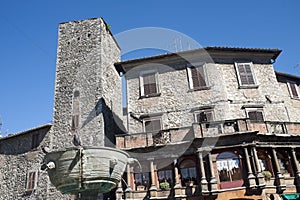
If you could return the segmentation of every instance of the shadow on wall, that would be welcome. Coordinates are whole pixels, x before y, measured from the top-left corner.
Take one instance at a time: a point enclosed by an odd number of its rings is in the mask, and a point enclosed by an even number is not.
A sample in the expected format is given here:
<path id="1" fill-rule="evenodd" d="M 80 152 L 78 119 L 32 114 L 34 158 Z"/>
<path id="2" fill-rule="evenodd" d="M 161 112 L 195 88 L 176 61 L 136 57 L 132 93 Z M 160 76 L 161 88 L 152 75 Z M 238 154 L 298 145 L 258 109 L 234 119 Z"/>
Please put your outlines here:
<path id="1" fill-rule="evenodd" d="M 109 147 L 115 147 L 116 142 L 115 137 L 115 135 L 119 134 L 123 134 L 127 132 L 126 131 L 125 126 L 124 126 L 122 121 L 117 114 L 114 113 L 107 105 L 104 99 L 100 98 L 93 110 L 90 112 L 87 118 L 83 123 L 81 127 L 81 129 L 84 127 L 96 117 L 100 115 L 101 114 L 103 114 L 104 124 L 104 129 L 105 137 L 104 146 Z"/>

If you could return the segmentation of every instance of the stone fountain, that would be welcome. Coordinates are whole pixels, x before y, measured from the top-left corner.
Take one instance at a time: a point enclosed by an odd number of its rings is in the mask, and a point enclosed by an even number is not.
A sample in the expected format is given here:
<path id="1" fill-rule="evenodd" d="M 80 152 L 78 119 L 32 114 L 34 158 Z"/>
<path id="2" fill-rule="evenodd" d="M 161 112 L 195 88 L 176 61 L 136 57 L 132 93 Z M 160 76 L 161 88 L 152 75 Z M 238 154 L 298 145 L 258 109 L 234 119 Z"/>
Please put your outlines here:
<path id="1" fill-rule="evenodd" d="M 50 180 L 55 187 L 64 194 L 78 194 L 83 192 L 98 193 L 107 193 L 117 186 L 120 181 L 125 170 L 125 168 L 128 163 L 133 161 L 126 152 L 117 149 L 106 147 L 73 147 L 51 152 L 45 156 L 45 162 Z"/>

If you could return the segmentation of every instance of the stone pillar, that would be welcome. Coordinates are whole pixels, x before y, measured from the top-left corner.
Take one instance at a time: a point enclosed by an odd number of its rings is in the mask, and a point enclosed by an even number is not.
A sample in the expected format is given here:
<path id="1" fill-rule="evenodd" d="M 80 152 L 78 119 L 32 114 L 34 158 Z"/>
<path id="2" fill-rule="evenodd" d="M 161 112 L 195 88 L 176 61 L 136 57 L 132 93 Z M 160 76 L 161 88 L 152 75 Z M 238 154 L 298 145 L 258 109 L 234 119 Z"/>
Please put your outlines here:
<path id="1" fill-rule="evenodd" d="M 210 173 L 211 177 L 210 180 L 211 192 L 217 191 L 218 190 L 217 187 L 217 180 L 215 179 L 215 175 L 214 170 L 213 163 L 211 155 L 211 152 L 208 153 L 208 158 L 210 169 Z"/>
<path id="2" fill-rule="evenodd" d="M 150 167 L 151 183 L 151 187 L 149 189 L 151 198 L 152 197 L 156 197 L 157 195 L 157 186 L 155 184 L 155 175 L 154 166 L 153 159 L 151 159 L 150 162 Z"/>
<path id="3" fill-rule="evenodd" d="M 118 187 L 116 191 L 116 200 L 122 200 L 123 191 L 122 186 L 122 180 L 118 183 Z"/>
<path id="4" fill-rule="evenodd" d="M 208 183 L 206 179 L 205 173 L 205 169 L 203 160 L 203 156 L 202 152 L 198 151 L 199 165 L 200 166 L 201 178 L 199 186 L 201 185 L 201 189 L 203 193 L 207 193 L 209 192 L 208 189 Z"/>
<path id="5" fill-rule="evenodd" d="M 275 177 L 276 179 L 275 183 L 277 187 L 277 190 L 281 191 L 285 190 L 286 186 L 285 184 L 284 177 L 281 173 L 280 170 L 280 168 L 277 155 L 275 148 L 272 148 L 272 153 L 275 165 L 276 175 Z"/>
<path id="6" fill-rule="evenodd" d="M 132 197 L 132 192 L 131 181 L 131 177 L 130 166 L 128 163 L 127 168 L 127 187 L 125 191 L 126 200 L 127 199 L 131 199 Z"/>
<path id="7" fill-rule="evenodd" d="M 299 163 L 297 159 L 295 149 L 293 148 L 291 148 L 292 157 L 296 170 L 295 176 L 298 180 L 300 177 L 300 170 Z"/>
<path id="8" fill-rule="evenodd" d="M 257 171 L 256 174 L 257 179 L 258 183 L 259 188 L 260 187 L 264 187 L 265 185 L 265 179 L 262 173 L 261 166 L 258 158 L 257 151 L 255 146 L 252 147 L 252 152 L 253 156 Z"/>
<path id="9" fill-rule="evenodd" d="M 299 161 L 297 159 L 296 153 L 294 148 L 291 148 L 292 159 L 295 167 L 296 168 L 295 177 L 295 183 L 297 191 L 298 193 L 300 190 L 300 172 Z"/>
<path id="10" fill-rule="evenodd" d="M 248 174 L 247 179 L 248 179 L 249 187 L 252 188 L 256 186 L 255 176 L 254 176 L 252 172 L 251 163 L 250 161 L 247 147 L 244 147 L 245 160 L 247 165 L 248 170 Z"/>
<path id="11" fill-rule="evenodd" d="M 181 182 L 179 172 L 179 165 L 177 159 L 174 159 L 174 170 L 175 180 L 175 184 L 174 188 L 175 196 L 177 196 L 181 195 Z"/>

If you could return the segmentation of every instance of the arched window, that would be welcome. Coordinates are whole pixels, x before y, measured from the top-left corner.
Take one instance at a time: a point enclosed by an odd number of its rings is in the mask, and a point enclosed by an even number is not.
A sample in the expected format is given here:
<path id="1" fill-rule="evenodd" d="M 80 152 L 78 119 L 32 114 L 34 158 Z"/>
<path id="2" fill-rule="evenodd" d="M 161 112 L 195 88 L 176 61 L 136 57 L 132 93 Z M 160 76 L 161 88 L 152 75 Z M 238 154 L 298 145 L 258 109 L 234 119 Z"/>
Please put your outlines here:
<path id="1" fill-rule="evenodd" d="M 243 183 L 242 178 L 242 171 L 240 163 L 238 156 L 232 153 L 228 152 L 223 152 L 217 156 L 217 166 L 219 177 L 219 179 L 221 183 L 221 188 L 229 188 L 238 187 L 242 186 Z"/>
<path id="2" fill-rule="evenodd" d="M 184 159 L 180 164 L 181 181 L 183 186 L 187 186 L 193 184 L 197 183 L 196 182 L 197 173 L 196 172 L 196 165 L 194 161 L 190 159 Z"/>
<path id="3" fill-rule="evenodd" d="M 71 130 L 74 132 L 78 131 L 79 127 L 79 121 L 80 111 L 80 107 L 79 98 L 80 94 L 78 90 L 76 90 L 75 92 L 74 90 L 73 99 L 73 104 L 72 115 Z"/>
<path id="4" fill-rule="evenodd" d="M 273 169 L 272 167 L 272 163 L 270 157 L 270 156 L 267 151 L 262 150 L 258 150 L 258 158 L 261 169 L 264 173 L 264 171 L 269 171 L 272 175 L 273 177 L 274 175 Z"/>
<path id="5" fill-rule="evenodd" d="M 290 162 L 289 157 L 287 153 L 283 151 L 279 151 L 277 154 L 278 162 L 280 169 L 280 173 L 285 174 L 283 175 L 288 175 L 293 176 L 293 170 Z"/>

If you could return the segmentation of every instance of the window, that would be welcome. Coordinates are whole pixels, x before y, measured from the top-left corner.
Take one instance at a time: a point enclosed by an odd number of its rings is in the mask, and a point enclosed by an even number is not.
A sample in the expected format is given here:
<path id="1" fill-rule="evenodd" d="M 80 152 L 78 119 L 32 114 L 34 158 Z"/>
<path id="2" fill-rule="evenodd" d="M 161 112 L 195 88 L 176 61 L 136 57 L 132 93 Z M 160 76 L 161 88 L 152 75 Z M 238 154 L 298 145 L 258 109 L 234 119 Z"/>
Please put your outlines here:
<path id="1" fill-rule="evenodd" d="M 146 97 L 155 96 L 159 94 L 158 85 L 158 73 L 156 72 L 149 72 L 147 73 L 141 74 L 140 79 L 140 94 L 142 97 Z"/>
<path id="2" fill-rule="evenodd" d="M 217 158 L 217 167 L 219 175 L 220 182 L 231 182 L 235 181 L 243 179 L 242 178 L 242 171 L 240 167 L 240 162 L 238 156 L 232 153 L 226 152 L 219 154 Z"/>
<path id="3" fill-rule="evenodd" d="M 136 187 L 141 186 L 145 188 L 143 189 L 149 188 L 150 184 L 149 173 L 137 173 L 133 176 L 135 177 L 135 183 Z"/>
<path id="4" fill-rule="evenodd" d="M 185 159 L 187 160 L 182 161 L 180 165 L 181 178 L 183 186 L 184 186 L 190 185 L 191 181 L 193 184 L 196 183 L 196 176 L 197 178 L 196 171 L 196 165 L 194 161 L 190 159 Z"/>
<path id="5" fill-rule="evenodd" d="M 295 83 L 289 82 L 287 83 L 291 98 L 299 99 L 300 95 L 299 97 L 298 85 Z"/>
<path id="6" fill-rule="evenodd" d="M 259 150 L 257 151 L 259 163 L 261 168 L 261 171 L 269 171 L 273 177 L 273 171 L 271 159 L 267 151 L 263 150 Z"/>
<path id="7" fill-rule="evenodd" d="M 238 76 L 239 85 L 242 86 L 254 86 L 256 85 L 254 76 L 252 70 L 252 63 L 235 63 L 235 65 Z"/>
<path id="8" fill-rule="evenodd" d="M 214 121 L 214 115 L 213 110 L 201 110 L 203 111 L 199 111 L 195 112 L 195 121 L 200 123 L 203 122 L 209 122 Z"/>
<path id="9" fill-rule="evenodd" d="M 246 113 L 248 114 L 248 119 L 249 117 L 250 121 L 257 122 L 263 122 L 264 120 L 263 116 L 263 112 L 260 110 L 250 110 Z"/>
<path id="10" fill-rule="evenodd" d="M 143 120 L 144 122 L 144 128 L 145 132 L 151 132 L 151 133 L 155 132 L 159 132 L 161 129 L 161 119 L 159 118 L 147 118 Z"/>
<path id="11" fill-rule="evenodd" d="M 189 85 L 190 89 L 200 89 L 207 88 L 207 83 L 204 68 L 204 64 L 200 64 L 202 65 L 192 65 L 187 67 L 187 71 L 188 75 Z"/>
<path id="12" fill-rule="evenodd" d="M 41 135 L 37 134 L 33 134 L 32 137 L 32 141 L 31 146 L 32 144 L 32 149 L 34 149 L 38 147 L 39 141 L 40 140 L 39 137 Z"/>
<path id="13" fill-rule="evenodd" d="M 29 191 L 33 191 L 36 185 L 37 175 L 38 174 L 34 171 L 30 171 L 29 173 L 28 171 L 27 178 L 26 190 Z"/>
<path id="14" fill-rule="evenodd" d="M 79 96 L 80 94 L 78 90 L 77 89 L 74 93 L 73 98 L 73 108 L 72 115 L 71 130 L 73 131 L 77 131 L 79 128 L 79 123 L 80 109 Z"/>
<path id="15" fill-rule="evenodd" d="M 165 169 L 158 171 L 158 177 L 159 183 L 167 182 L 171 185 L 169 186 L 173 185 L 173 173 L 171 169 Z"/>

